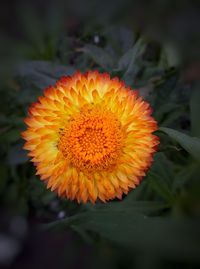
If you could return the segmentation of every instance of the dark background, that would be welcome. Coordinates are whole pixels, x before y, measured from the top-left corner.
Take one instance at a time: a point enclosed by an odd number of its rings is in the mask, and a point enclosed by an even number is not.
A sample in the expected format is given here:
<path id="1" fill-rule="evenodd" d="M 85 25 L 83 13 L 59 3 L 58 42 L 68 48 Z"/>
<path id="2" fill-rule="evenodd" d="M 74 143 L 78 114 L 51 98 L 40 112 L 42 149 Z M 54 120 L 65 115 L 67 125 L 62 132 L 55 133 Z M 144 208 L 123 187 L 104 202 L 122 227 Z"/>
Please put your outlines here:
<path id="1" fill-rule="evenodd" d="M 198 157 L 200 155 L 199 142 L 188 139 L 189 149 L 180 142 L 181 134 L 200 138 L 200 91 L 199 87 L 200 69 L 200 24 L 199 1 L 124 1 L 120 0 L 112 1 L 82 0 L 66 1 L 1 1 L 0 11 L 0 154 L 0 268 L 114 268 L 134 268 L 138 269 L 149 268 L 200 268 L 200 169 Z M 25 128 L 23 120 L 26 115 L 28 106 L 43 92 L 44 88 L 55 83 L 60 76 L 73 74 L 76 70 L 85 71 L 91 69 L 108 72 L 113 76 L 117 75 L 133 88 L 139 89 L 141 95 L 151 104 L 160 127 L 169 127 L 180 132 L 176 139 L 172 139 L 160 131 L 161 144 L 153 166 L 137 190 L 133 190 L 121 201 L 110 202 L 104 205 L 98 202 L 96 206 L 89 204 L 81 205 L 61 199 L 46 189 L 42 182 L 35 175 L 35 170 L 22 149 L 23 143 L 19 133 Z"/>

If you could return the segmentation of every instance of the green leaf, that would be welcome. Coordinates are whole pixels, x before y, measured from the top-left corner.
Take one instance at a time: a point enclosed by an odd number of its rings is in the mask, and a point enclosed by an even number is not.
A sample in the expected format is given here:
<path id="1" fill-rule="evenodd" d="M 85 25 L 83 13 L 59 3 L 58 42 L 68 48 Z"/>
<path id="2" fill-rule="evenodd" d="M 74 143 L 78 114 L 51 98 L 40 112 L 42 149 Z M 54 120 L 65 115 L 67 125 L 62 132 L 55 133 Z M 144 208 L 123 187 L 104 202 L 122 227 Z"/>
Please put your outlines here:
<path id="1" fill-rule="evenodd" d="M 155 109 L 156 116 L 163 112 L 163 108 L 161 107 L 166 106 L 169 108 L 171 106 L 165 105 L 167 104 L 176 105 L 177 107 L 178 99 L 177 94 L 175 94 L 177 90 L 177 85 L 178 77 L 179 75 L 177 71 L 173 70 L 167 70 L 165 76 L 161 79 L 163 80 L 158 81 L 153 90 L 154 99 L 153 102 L 153 106 Z"/>
<path id="2" fill-rule="evenodd" d="M 165 103 L 159 108 L 155 110 L 154 116 L 159 123 L 159 125 L 166 126 L 168 125 L 175 120 L 181 116 L 183 112 L 182 106 L 174 103 Z"/>
<path id="3" fill-rule="evenodd" d="M 200 138 L 200 122 L 199 118 L 200 112 L 200 89 L 198 84 L 197 86 L 194 90 L 190 101 L 190 105 L 191 123 L 191 127 L 192 135 Z"/>
<path id="4" fill-rule="evenodd" d="M 109 71 L 113 68 L 114 62 L 114 61 L 108 52 L 100 47 L 94 45 L 88 44 L 87 44 L 82 48 L 78 50 L 83 52 L 92 58 L 94 62 L 98 64 L 101 67 L 108 71 Z"/>
<path id="5" fill-rule="evenodd" d="M 138 66 L 136 63 L 139 57 L 141 57 L 145 50 L 146 46 L 146 45 L 144 42 L 143 38 L 140 38 L 134 45 L 131 49 L 126 52 L 119 60 L 117 69 L 114 71 L 124 71 L 123 79 L 129 84 L 129 83 L 133 82 L 134 78 L 138 71 L 139 71 Z"/>
<path id="6" fill-rule="evenodd" d="M 142 181 L 137 188 L 134 189 L 129 192 L 124 199 L 123 202 L 128 204 L 134 202 L 134 201 L 143 200 L 148 200 L 149 198 L 149 188 L 146 180 L 142 180 Z"/>
<path id="7" fill-rule="evenodd" d="M 180 118 L 183 114 L 183 108 L 181 107 L 178 108 L 178 107 L 172 111 L 164 116 L 163 121 L 162 120 L 161 126 L 168 126 L 175 121 Z"/>
<path id="8" fill-rule="evenodd" d="M 132 47 L 134 41 L 134 37 L 133 32 L 129 29 L 125 27 L 121 26 L 113 26 L 107 29 L 106 29 L 105 33 L 104 33 L 109 43 L 116 51 L 116 52 L 120 52 L 124 53 Z"/>
<path id="9" fill-rule="evenodd" d="M 176 190 L 183 188 L 187 183 L 191 182 L 193 178 L 198 179 L 199 175 L 200 169 L 199 165 L 197 163 L 193 163 L 189 166 L 184 167 L 176 174 L 173 186 L 173 189 Z"/>
<path id="10" fill-rule="evenodd" d="M 71 226 L 76 227 L 76 226 L 85 231 L 95 232 L 102 237 L 122 246 L 128 246 L 141 251 L 148 251 L 150 250 L 158 255 L 166 257 L 171 259 L 174 258 L 182 260 L 189 260 L 191 259 L 200 260 L 199 253 L 200 234 L 199 227 L 199 223 L 183 219 L 179 221 L 168 218 L 146 217 L 143 215 L 135 213 L 132 209 L 126 209 L 119 211 L 113 211 L 104 209 L 106 210 L 97 210 L 79 214 L 51 224 L 45 227 L 52 228 L 58 227 L 56 228 Z"/>
<path id="11" fill-rule="evenodd" d="M 29 5 L 21 5 L 18 10 L 19 14 L 18 14 L 20 22 L 21 22 L 23 31 L 25 34 L 30 43 L 34 46 L 35 49 L 41 52 L 43 52 L 45 49 L 44 30 L 44 28 L 42 22 L 39 18 L 38 14 L 34 8 Z"/>
<path id="12" fill-rule="evenodd" d="M 110 210 L 110 212 L 116 211 L 131 210 L 135 213 L 139 213 L 145 215 L 155 215 L 159 212 L 168 207 L 169 206 L 165 203 L 156 201 L 147 201 L 143 200 L 139 201 L 133 201 L 124 199 L 123 201 L 115 202 L 110 202 L 109 204 L 96 206 L 95 209 L 100 211 L 105 210 Z"/>
<path id="13" fill-rule="evenodd" d="M 18 141 L 20 138 L 20 131 L 17 129 L 13 129 L 15 128 L 11 129 L 10 129 L 5 132 L 3 132 L 0 136 L 0 142 L 5 143 L 7 142 L 10 143 Z M 10 128 L 9 126 L 8 128 Z"/>
<path id="14" fill-rule="evenodd" d="M 22 164 L 26 162 L 27 162 L 28 159 L 26 151 L 21 147 L 23 147 L 22 143 L 19 143 L 14 146 L 12 146 L 8 152 L 7 160 L 8 164 L 13 165 L 17 165 Z"/>
<path id="15" fill-rule="evenodd" d="M 160 130 L 167 134 L 174 140 L 180 144 L 192 157 L 198 161 L 200 161 L 200 139 L 195 137 L 192 137 L 190 136 L 175 130 L 169 128 L 161 127 Z"/>
<path id="16" fill-rule="evenodd" d="M 2 164 L 0 164 L 0 194 L 1 194 L 5 191 L 7 182 L 9 178 L 8 175 L 8 170 L 7 166 L 6 166 Z"/>
<path id="17" fill-rule="evenodd" d="M 171 184 L 173 181 L 174 175 L 172 163 L 168 160 L 164 153 L 156 153 L 154 156 L 154 162 L 152 168 L 150 170 L 150 174 L 153 173 L 159 174 L 159 176 L 163 178 L 168 184 Z"/>
<path id="18" fill-rule="evenodd" d="M 47 61 L 27 61 L 29 62 L 24 62 L 19 64 L 16 68 L 16 76 L 19 77 L 25 78 L 39 89 L 43 89 L 51 85 L 54 85 L 57 79 L 58 79 L 62 76 L 72 75 L 73 74 L 75 70 L 74 68 L 70 66 L 58 65 L 58 64 Z"/>
<path id="19" fill-rule="evenodd" d="M 171 164 L 163 153 L 158 153 L 154 155 L 154 162 L 145 179 L 151 188 L 161 197 L 170 204 L 173 200 L 173 193 L 171 189 L 171 187 L 174 177 L 173 169 Z"/>
<path id="20" fill-rule="evenodd" d="M 33 177 L 30 178 L 29 182 L 29 194 L 28 194 L 30 199 L 33 203 L 36 207 L 36 205 L 41 208 L 42 206 L 50 204 L 50 202 L 54 200 L 56 196 L 56 194 L 55 193 L 50 191 L 46 189 L 45 185 L 37 178 L 33 176 Z"/>
<path id="21" fill-rule="evenodd" d="M 27 4 L 19 5 L 18 11 L 19 21 L 21 24 L 22 31 L 25 36 L 25 39 L 28 39 L 28 42 L 25 41 L 19 48 L 22 54 L 27 56 L 33 59 L 56 59 L 58 55 L 57 53 L 61 38 L 64 28 L 63 15 L 64 11 L 60 9 L 60 8 L 57 4 L 49 3 L 48 8 L 48 12 L 44 12 L 43 17 L 41 17 L 36 9 L 32 6 Z"/>
<path id="22" fill-rule="evenodd" d="M 177 52 L 174 47 L 169 44 L 165 44 L 162 49 L 160 57 L 159 66 L 163 68 L 167 68 L 176 66 L 178 65 L 180 61 L 179 56 Z"/>

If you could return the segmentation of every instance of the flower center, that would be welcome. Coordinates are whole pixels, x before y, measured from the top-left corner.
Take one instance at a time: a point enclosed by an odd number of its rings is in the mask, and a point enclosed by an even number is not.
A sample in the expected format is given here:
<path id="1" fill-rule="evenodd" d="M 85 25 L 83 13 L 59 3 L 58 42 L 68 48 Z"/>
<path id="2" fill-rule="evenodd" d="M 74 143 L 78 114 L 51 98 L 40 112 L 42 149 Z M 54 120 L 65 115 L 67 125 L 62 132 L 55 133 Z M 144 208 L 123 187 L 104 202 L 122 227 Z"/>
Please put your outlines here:
<path id="1" fill-rule="evenodd" d="M 97 106 L 91 105 L 85 105 L 80 112 L 71 117 L 66 127 L 61 133 L 60 141 L 59 142 L 58 147 L 61 151 L 66 159 L 67 159 L 79 170 L 88 173 L 99 171 L 112 170 L 115 166 L 120 155 L 122 147 L 123 141 L 123 132 L 119 120 L 115 117 L 113 113 Z"/>

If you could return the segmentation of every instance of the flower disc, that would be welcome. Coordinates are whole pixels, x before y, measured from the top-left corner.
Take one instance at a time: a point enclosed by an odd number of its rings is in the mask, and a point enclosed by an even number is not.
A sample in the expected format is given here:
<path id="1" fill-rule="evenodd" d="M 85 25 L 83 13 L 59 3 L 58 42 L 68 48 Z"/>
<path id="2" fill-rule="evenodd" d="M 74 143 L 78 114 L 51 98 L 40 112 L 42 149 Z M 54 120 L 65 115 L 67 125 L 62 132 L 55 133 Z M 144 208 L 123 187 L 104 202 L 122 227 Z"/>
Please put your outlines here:
<path id="1" fill-rule="evenodd" d="M 148 103 L 138 96 L 137 92 L 125 86 L 123 82 L 116 78 L 111 79 L 107 73 L 101 74 L 96 71 L 91 71 L 84 74 L 78 72 L 70 77 L 62 77 L 54 87 L 50 87 L 44 91 L 44 96 L 38 98 L 38 102 L 34 103 L 29 110 L 29 117 L 25 119 L 27 130 L 22 134 L 26 142 L 24 148 L 28 150 L 34 164 L 41 179 L 47 181 L 47 187 L 57 191 L 58 195 L 84 203 L 89 200 L 94 203 L 98 199 L 105 201 L 117 198 L 121 199 L 123 193 L 127 194 L 129 190 L 137 186 L 152 163 L 153 155 L 159 142 L 157 137 L 151 133 L 157 130 L 157 125 L 151 114 L 151 109 Z"/>

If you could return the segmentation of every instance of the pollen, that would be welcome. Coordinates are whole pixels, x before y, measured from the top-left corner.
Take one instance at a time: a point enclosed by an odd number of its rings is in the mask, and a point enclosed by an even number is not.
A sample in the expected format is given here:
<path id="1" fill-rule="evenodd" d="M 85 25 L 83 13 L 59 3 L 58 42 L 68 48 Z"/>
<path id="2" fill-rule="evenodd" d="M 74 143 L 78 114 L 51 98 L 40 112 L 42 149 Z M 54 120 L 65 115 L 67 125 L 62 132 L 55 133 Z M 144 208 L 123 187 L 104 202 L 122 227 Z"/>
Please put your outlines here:
<path id="1" fill-rule="evenodd" d="M 123 133 L 121 125 L 119 121 L 111 111 L 105 110 L 99 106 L 85 105 L 80 111 L 70 119 L 65 129 L 61 133 L 60 139 L 58 147 L 61 151 L 64 157 L 74 166 L 80 171 L 90 174 L 99 171 L 112 171 L 116 165 L 122 151 L 123 143 Z"/>

